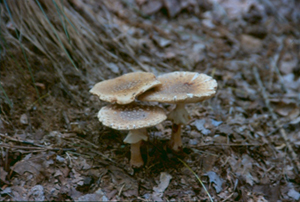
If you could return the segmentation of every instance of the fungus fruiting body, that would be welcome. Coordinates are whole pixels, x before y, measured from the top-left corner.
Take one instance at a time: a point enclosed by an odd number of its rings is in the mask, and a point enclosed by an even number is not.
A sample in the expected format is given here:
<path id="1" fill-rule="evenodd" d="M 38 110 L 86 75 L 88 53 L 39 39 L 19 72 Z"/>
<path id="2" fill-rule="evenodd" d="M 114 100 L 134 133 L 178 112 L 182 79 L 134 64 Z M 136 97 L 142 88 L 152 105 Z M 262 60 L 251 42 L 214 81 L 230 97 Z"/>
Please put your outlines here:
<path id="1" fill-rule="evenodd" d="M 124 142 L 131 144 L 131 157 L 130 164 L 134 167 L 141 167 L 144 163 L 140 151 L 140 147 L 142 140 L 146 141 L 148 138 L 147 132 L 145 128 L 153 126 L 158 124 L 163 121 L 167 118 L 164 110 L 159 107 L 154 106 L 145 105 L 134 103 L 127 105 L 120 105 L 114 104 L 103 107 L 98 113 L 98 117 L 100 121 L 104 125 L 112 128 L 118 130 L 128 130 L 129 132 L 127 136 L 124 140 Z"/>
<path id="2" fill-rule="evenodd" d="M 156 78 L 154 74 L 147 72 L 132 72 L 113 79 L 103 81 L 96 84 L 89 92 L 96 95 L 102 100 L 113 103 L 122 104 L 128 104 L 134 101 L 136 96 L 140 95 L 147 90 L 153 87 L 160 85 L 160 82 Z"/>
<path id="3" fill-rule="evenodd" d="M 179 151 L 182 146 L 181 135 L 181 126 L 186 125 L 190 118 L 189 114 L 185 108 L 185 104 L 190 103 L 194 103 L 203 101 L 212 97 L 216 94 L 217 82 L 211 77 L 205 74 L 201 74 L 193 72 L 174 72 L 165 74 L 157 77 L 157 78 L 161 83 L 162 85 L 156 87 L 146 92 L 137 98 L 142 101 L 157 102 L 177 104 L 174 110 L 168 114 L 168 119 L 172 120 L 173 122 L 172 134 L 170 142 L 170 147 L 175 151 Z"/>

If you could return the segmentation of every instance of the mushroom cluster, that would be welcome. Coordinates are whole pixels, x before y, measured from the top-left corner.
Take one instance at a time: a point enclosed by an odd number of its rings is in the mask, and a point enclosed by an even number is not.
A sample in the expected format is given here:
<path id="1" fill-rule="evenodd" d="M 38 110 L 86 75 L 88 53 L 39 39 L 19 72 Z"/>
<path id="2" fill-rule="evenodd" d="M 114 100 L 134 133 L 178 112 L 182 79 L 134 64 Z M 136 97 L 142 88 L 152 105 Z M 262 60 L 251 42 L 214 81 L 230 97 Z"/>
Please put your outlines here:
<path id="1" fill-rule="evenodd" d="M 140 146 L 143 140 L 148 141 L 148 135 L 145 128 L 159 124 L 167 118 L 173 122 L 172 131 L 172 135 L 168 145 L 175 151 L 179 151 L 182 147 L 181 134 L 181 129 L 182 125 L 186 125 L 191 118 L 185 108 L 185 104 L 199 102 L 213 97 L 216 92 L 217 82 L 211 77 L 205 74 L 201 74 L 193 72 L 178 72 L 167 73 L 157 77 L 152 73 L 140 72 L 129 73 L 119 77 L 97 83 L 89 92 L 96 95 L 102 100 L 113 103 L 102 108 L 98 114 L 98 118 L 103 125 L 118 130 L 128 130 L 129 132 L 124 142 L 131 144 L 131 157 L 130 164 L 134 167 L 141 167 L 144 163 L 140 151 Z M 157 106 L 142 104 L 136 100 L 142 101 L 166 103 L 176 104 L 175 109 L 166 115 L 163 109 Z"/>

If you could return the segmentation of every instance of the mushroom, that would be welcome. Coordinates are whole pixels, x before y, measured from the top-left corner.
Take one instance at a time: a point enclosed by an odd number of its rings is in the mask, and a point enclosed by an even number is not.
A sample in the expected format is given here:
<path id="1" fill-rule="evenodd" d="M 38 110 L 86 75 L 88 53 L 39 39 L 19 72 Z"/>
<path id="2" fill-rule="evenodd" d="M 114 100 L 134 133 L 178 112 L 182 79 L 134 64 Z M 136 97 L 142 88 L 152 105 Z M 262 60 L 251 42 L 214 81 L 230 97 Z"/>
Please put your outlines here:
<path id="1" fill-rule="evenodd" d="M 136 96 L 140 95 L 147 90 L 161 84 L 156 78 L 154 74 L 147 72 L 132 72 L 113 79 L 103 81 L 96 84 L 89 92 L 96 95 L 102 100 L 113 103 L 124 104 L 128 104 L 134 101 Z"/>
<path id="2" fill-rule="evenodd" d="M 115 104 L 106 106 L 101 109 L 98 114 L 98 118 L 103 125 L 110 127 L 117 130 L 130 130 L 127 136 L 124 140 L 124 142 L 131 144 L 131 158 L 130 162 L 131 166 L 136 167 L 141 167 L 144 163 L 140 151 L 140 147 L 142 140 L 147 141 L 148 137 L 146 128 L 156 125 L 163 121 L 167 118 L 165 113 L 163 109 L 157 106 L 142 105 L 142 104 L 133 103 L 128 105 L 119 105 Z"/>
<path id="3" fill-rule="evenodd" d="M 182 146 L 181 135 L 181 126 L 187 124 L 190 119 L 190 116 L 185 108 L 185 104 L 190 103 L 194 103 L 202 101 L 210 98 L 214 96 L 216 92 L 217 84 L 216 80 L 209 76 L 205 74 L 201 74 L 194 72 L 174 72 L 165 74 L 157 77 L 157 79 L 163 84 L 146 92 L 138 97 L 139 100 L 144 101 L 149 101 L 167 103 L 172 103 L 177 105 L 174 110 L 168 114 L 168 119 L 173 121 L 172 131 L 172 135 L 169 143 L 171 148 L 175 151 L 179 151 Z"/>

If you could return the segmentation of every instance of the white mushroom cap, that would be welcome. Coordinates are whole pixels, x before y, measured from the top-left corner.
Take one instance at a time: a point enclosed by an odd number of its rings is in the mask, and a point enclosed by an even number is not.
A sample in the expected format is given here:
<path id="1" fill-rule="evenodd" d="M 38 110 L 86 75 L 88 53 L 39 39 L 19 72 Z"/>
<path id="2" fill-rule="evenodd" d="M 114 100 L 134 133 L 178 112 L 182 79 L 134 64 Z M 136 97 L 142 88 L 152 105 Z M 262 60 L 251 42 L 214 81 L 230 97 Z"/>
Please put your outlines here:
<path id="1" fill-rule="evenodd" d="M 102 100 L 113 103 L 124 104 L 128 104 L 134 101 L 136 96 L 140 95 L 147 90 L 161 84 L 156 78 L 154 74 L 147 72 L 132 72 L 134 73 L 129 73 L 113 79 L 103 81 L 96 84 L 89 92 L 96 95 Z"/>
<path id="2" fill-rule="evenodd" d="M 177 71 L 179 72 L 174 72 L 165 74 L 157 77 L 157 79 L 163 84 L 148 91 L 141 95 L 138 99 L 142 101 L 148 101 L 168 103 L 193 103 L 202 101 L 210 98 L 215 95 L 217 86 L 217 82 L 211 77 L 205 74 L 201 74 L 194 72 L 183 72 Z"/>
<path id="3" fill-rule="evenodd" d="M 119 105 L 115 104 L 106 106 L 101 109 L 98 114 L 98 118 L 103 125 L 119 130 L 132 130 L 144 128 L 153 126 L 158 124 L 163 121 L 167 118 L 165 113 L 163 109 L 159 107 L 155 106 L 143 105 L 134 103 L 127 105 Z"/>

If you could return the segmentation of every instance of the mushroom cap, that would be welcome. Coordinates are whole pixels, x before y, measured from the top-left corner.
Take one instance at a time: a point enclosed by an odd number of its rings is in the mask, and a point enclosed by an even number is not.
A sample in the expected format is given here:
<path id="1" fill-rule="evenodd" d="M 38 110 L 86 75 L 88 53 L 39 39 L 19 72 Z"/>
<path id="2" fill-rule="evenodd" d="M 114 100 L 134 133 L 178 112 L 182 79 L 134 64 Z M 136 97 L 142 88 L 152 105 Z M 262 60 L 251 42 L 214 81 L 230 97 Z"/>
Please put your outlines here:
<path id="1" fill-rule="evenodd" d="M 113 103 L 124 104 L 128 104 L 134 101 L 136 96 L 140 95 L 147 90 L 155 86 L 160 85 L 160 82 L 158 81 L 153 73 L 145 72 L 132 72 L 113 79 L 103 81 L 96 84 L 89 92 L 96 95 L 102 100 Z"/>
<path id="2" fill-rule="evenodd" d="M 118 130 L 132 130 L 144 128 L 153 126 L 158 124 L 166 119 L 166 114 L 162 108 L 155 106 L 143 105 L 135 103 L 127 105 L 120 105 L 114 104 L 103 107 L 98 113 L 98 117 L 100 122 L 104 125 Z"/>
<path id="3" fill-rule="evenodd" d="M 170 103 L 192 103 L 199 102 L 205 100 L 214 96 L 216 92 L 217 84 L 216 80 L 209 76 L 205 74 L 201 74 L 194 72 L 185 72 L 178 71 L 176 72 L 168 73 L 157 77 L 157 79 L 163 84 L 150 90 L 139 96 L 138 100 L 145 101 L 155 102 Z"/>

